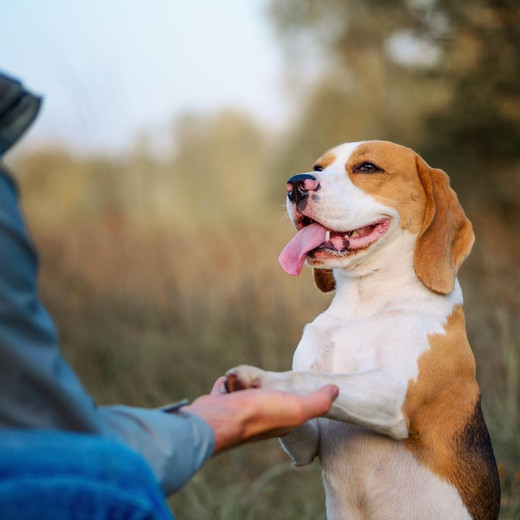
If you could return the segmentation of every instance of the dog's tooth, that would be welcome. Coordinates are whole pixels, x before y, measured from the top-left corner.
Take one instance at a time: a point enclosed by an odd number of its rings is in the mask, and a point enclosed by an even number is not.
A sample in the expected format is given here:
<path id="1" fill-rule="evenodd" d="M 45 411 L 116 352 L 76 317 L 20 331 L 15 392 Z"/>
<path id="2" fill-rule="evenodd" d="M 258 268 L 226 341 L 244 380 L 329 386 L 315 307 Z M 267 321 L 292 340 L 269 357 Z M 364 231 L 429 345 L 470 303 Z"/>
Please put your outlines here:
<path id="1" fill-rule="evenodd" d="M 326 242 L 330 241 L 330 231 L 328 230 L 326 231 L 325 240 Z"/>

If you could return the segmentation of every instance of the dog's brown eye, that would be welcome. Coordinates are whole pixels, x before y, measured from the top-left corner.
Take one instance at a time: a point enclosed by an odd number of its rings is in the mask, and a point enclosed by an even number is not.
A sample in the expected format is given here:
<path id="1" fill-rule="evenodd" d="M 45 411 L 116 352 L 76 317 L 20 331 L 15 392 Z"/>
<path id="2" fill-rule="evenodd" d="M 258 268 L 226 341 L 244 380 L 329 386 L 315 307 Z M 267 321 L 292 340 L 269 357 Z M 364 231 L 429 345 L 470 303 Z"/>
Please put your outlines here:
<path id="1" fill-rule="evenodd" d="M 365 162 L 356 168 L 355 172 L 362 173 L 373 173 L 382 171 L 382 170 L 372 163 L 368 162 Z"/>
<path id="2" fill-rule="evenodd" d="M 323 171 L 323 167 L 318 165 L 314 165 L 313 167 L 313 171 L 317 171 L 319 172 Z"/>

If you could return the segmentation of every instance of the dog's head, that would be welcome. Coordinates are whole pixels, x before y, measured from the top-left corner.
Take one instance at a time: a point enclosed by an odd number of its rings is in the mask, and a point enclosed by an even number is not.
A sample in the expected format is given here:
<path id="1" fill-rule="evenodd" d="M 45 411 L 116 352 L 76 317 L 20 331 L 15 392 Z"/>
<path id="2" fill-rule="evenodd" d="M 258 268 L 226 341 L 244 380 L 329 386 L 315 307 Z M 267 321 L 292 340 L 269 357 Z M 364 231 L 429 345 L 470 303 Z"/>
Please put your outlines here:
<path id="1" fill-rule="evenodd" d="M 280 262 L 285 271 L 293 275 L 299 274 L 305 261 L 314 268 L 315 283 L 324 292 L 335 289 L 332 269 L 340 268 L 354 270 L 383 253 L 386 245 L 405 235 L 413 238 L 413 265 L 417 278 L 429 289 L 442 295 L 452 292 L 458 269 L 470 251 L 474 240 L 472 227 L 449 184 L 449 177 L 441 170 L 432 168 L 418 155 L 410 149 L 393 143 L 380 141 L 368 141 L 359 143 L 346 143 L 330 150 L 315 163 L 313 171 L 291 177 L 287 184 L 288 198 L 287 203 L 288 213 L 298 232 L 280 255 Z"/>

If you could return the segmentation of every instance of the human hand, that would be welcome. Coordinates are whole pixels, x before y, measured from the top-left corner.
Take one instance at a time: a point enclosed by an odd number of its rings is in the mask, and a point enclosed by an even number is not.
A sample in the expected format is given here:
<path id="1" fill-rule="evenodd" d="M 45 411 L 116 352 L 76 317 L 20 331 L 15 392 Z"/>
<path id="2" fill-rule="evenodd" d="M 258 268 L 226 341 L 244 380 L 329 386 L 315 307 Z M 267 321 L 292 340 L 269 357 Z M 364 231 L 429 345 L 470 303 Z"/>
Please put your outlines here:
<path id="1" fill-rule="evenodd" d="M 199 397 L 191 405 L 184 407 L 182 411 L 196 414 L 208 423 L 214 432 L 216 441 L 214 454 L 243 443 L 273 437 L 282 436 L 309 419 L 323 415 L 327 413 L 340 390 L 334 385 L 327 385 L 304 398 L 293 394 L 273 390 L 253 389 L 248 389 L 226 394 L 223 386 L 226 378 L 222 377 L 217 380 L 210 394 Z"/>

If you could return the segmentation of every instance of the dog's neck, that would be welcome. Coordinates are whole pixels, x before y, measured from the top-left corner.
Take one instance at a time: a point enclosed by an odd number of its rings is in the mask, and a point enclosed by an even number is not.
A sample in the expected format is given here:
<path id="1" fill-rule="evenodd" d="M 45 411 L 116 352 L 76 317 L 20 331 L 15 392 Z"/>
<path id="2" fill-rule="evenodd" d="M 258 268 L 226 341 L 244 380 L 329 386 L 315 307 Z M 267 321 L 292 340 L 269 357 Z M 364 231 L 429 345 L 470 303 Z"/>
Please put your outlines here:
<path id="1" fill-rule="evenodd" d="M 416 305 L 437 305 L 448 298 L 455 303 L 462 303 L 462 296 L 458 282 L 455 289 L 450 295 L 444 296 L 433 293 L 420 282 L 414 271 L 413 260 L 415 237 L 407 233 L 402 233 L 387 243 L 373 255 L 362 258 L 357 261 L 355 257 L 347 269 L 334 269 L 334 275 L 336 283 L 336 293 L 329 309 L 333 314 L 340 314 L 344 318 L 361 319 L 377 314 L 386 309 L 412 308 Z"/>

